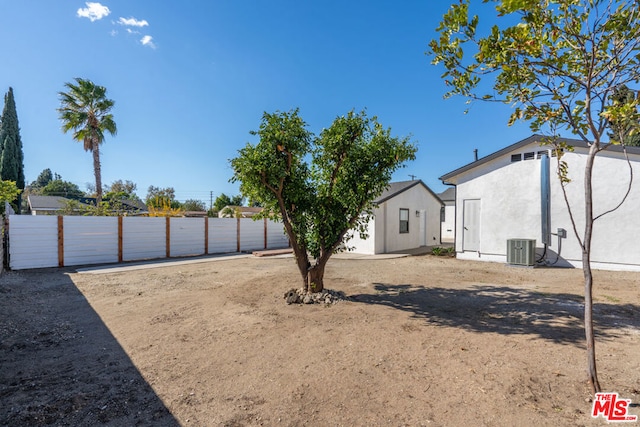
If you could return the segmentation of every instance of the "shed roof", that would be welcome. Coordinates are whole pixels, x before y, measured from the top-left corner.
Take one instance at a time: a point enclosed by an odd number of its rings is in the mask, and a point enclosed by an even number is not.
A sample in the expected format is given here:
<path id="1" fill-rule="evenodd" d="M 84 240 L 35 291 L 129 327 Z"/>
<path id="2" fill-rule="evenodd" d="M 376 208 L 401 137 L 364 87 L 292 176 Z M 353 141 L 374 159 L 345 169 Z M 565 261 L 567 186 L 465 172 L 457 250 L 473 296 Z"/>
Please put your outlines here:
<path id="1" fill-rule="evenodd" d="M 443 192 L 438 194 L 441 200 L 445 202 L 450 201 L 455 201 L 456 196 L 454 187 L 449 187 Z"/>
<path id="2" fill-rule="evenodd" d="M 59 210 L 64 208 L 66 204 L 70 199 L 63 197 L 59 196 L 37 195 L 28 195 L 28 202 L 31 210 Z"/>
<path id="3" fill-rule="evenodd" d="M 411 180 L 409 181 L 391 182 L 387 188 L 383 192 L 373 203 L 379 204 L 384 202 L 411 188 L 415 187 L 416 185 L 420 185 L 426 189 L 430 193 L 442 204 L 443 204 L 442 200 L 425 184 L 420 180 Z"/>

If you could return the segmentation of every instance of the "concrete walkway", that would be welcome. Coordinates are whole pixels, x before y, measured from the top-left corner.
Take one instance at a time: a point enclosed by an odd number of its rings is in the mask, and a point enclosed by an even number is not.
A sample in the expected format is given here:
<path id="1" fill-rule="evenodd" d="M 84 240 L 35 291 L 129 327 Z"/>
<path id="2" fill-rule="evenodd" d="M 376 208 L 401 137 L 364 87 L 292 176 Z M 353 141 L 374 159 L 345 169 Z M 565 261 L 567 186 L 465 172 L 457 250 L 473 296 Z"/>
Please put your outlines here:
<path id="1" fill-rule="evenodd" d="M 293 253 L 278 254 L 271 256 L 260 256 L 260 257 L 245 253 L 230 253 L 232 254 L 213 255 L 184 258 L 156 259 L 147 261 L 104 265 L 78 268 L 75 272 L 83 274 L 102 274 L 115 273 L 146 269 L 185 265 L 217 261 L 222 261 L 243 258 L 253 258 L 262 260 L 273 258 L 293 258 Z M 332 258 L 338 259 L 355 260 L 379 260 L 400 258 L 412 256 L 418 256 L 431 253 L 432 247 L 426 246 L 405 251 L 385 254 L 359 254 L 351 252 L 344 252 L 333 255 Z"/>
<path id="2" fill-rule="evenodd" d="M 78 268 L 75 272 L 83 274 L 99 274 L 125 272 L 128 271 L 184 265 L 217 261 L 222 261 L 234 259 L 254 257 L 251 254 L 241 253 L 228 254 L 196 257 L 182 258 L 158 259 L 140 262 L 114 264 L 98 266 Z"/>

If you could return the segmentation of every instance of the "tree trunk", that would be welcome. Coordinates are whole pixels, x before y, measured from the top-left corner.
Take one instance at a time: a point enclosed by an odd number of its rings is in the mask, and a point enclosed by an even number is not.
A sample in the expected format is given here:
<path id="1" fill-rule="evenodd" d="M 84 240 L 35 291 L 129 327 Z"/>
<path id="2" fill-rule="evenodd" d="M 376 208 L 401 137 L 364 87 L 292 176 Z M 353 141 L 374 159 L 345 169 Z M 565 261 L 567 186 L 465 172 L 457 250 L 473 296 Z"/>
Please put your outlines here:
<path id="1" fill-rule="evenodd" d="M 590 265 L 590 258 L 591 244 L 594 220 L 593 213 L 592 173 L 595 156 L 597 153 L 597 143 L 591 147 L 585 167 L 585 230 L 584 234 L 582 258 L 584 279 L 585 281 L 585 296 L 584 319 L 585 333 L 587 348 L 587 354 L 588 378 L 591 389 L 594 394 L 601 391 L 597 376 L 594 333 L 593 326 L 593 302 L 592 297 L 593 277 Z"/>
<path id="2" fill-rule="evenodd" d="M 308 292 L 316 293 L 324 290 L 324 285 L 323 281 L 325 268 L 327 261 L 321 258 L 318 262 L 309 269 L 308 283 Z"/>
<path id="3" fill-rule="evenodd" d="M 298 267 L 302 277 L 303 287 L 304 291 L 308 293 L 308 282 L 309 270 L 310 264 L 308 260 L 308 256 L 305 249 L 303 250 L 296 245 L 292 245 L 294 250 L 294 253 Z"/>
<path id="4" fill-rule="evenodd" d="M 99 206 L 102 200 L 102 192 L 101 173 L 101 169 L 99 151 L 99 145 L 94 142 L 92 152 L 93 156 L 93 160 L 94 172 L 96 184 L 96 206 Z"/>
<path id="5" fill-rule="evenodd" d="M 597 376 L 594 332 L 593 328 L 592 307 L 592 286 L 593 280 L 592 273 L 589 262 L 589 254 L 583 251 L 583 269 L 585 281 L 585 299 L 584 316 L 585 330 L 587 349 L 587 360 L 589 384 L 593 394 L 600 392 L 601 388 Z"/>

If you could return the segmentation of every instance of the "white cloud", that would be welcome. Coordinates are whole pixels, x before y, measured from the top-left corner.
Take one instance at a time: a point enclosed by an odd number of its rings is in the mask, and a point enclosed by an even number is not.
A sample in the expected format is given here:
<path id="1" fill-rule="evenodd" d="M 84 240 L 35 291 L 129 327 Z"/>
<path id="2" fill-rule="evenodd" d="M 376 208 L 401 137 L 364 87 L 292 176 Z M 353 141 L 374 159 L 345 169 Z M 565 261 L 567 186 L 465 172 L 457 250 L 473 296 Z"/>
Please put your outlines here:
<path id="1" fill-rule="evenodd" d="M 119 24 L 121 25 L 137 27 L 144 27 L 149 25 L 147 21 L 145 20 L 138 20 L 132 17 L 130 18 L 126 18 L 120 17 L 118 21 Z"/>
<path id="2" fill-rule="evenodd" d="M 150 47 L 154 49 L 156 48 L 156 47 L 153 41 L 153 37 L 149 35 L 144 35 L 140 41 L 142 44 L 142 45 Z"/>
<path id="3" fill-rule="evenodd" d="M 126 29 L 126 30 L 128 34 L 140 34 L 140 32 L 135 30 L 133 30 L 129 28 Z"/>
<path id="4" fill-rule="evenodd" d="M 77 16 L 88 18 L 92 22 L 99 20 L 109 15 L 111 12 L 108 7 L 96 2 L 86 2 L 86 8 L 81 8 L 77 10 Z"/>

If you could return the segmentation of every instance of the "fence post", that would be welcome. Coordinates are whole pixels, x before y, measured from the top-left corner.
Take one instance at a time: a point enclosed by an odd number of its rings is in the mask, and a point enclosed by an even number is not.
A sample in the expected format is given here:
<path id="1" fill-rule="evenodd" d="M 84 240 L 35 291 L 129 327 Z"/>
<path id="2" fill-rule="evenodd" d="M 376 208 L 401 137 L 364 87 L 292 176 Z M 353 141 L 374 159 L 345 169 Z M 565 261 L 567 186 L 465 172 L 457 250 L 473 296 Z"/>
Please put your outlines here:
<path id="1" fill-rule="evenodd" d="M 268 242 L 267 238 L 268 234 L 267 232 L 267 228 L 268 222 L 267 224 L 267 220 L 266 216 L 263 220 L 264 228 L 264 249 L 266 250 L 268 247 Z"/>
<path id="2" fill-rule="evenodd" d="M 123 262 L 123 217 L 119 215 L 118 220 L 118 262 Z"/>
<path id="3" fill-rule="evenodd" d="M 240 252 L 241 247 L 240 242 L 240 218 L 236 218 L 237 222 L 237 231 L 236 235 L 237 241 L 237 251 L 235 252 Z"/>
<path id="4" fill-rule="evenodd" d="M 205 217 L 204 220 L 205 220 L 204 227 L 204 234 L 205 232 L 204 241 L 205 246 L 204 251 L 205 255 L 207 255 L 209 254 L 208 243 L 208 217 Z"/>
<path id="5" fill-rule="evenodd" d="M 9 255 L 8 241 L 9 231 L 9 216 L 6 212 L 6 207 L 5 209 L 5 213 L 2 218 L 3 222 L 2 233 L 2 239 L 1 243 L 2 249 L 2 264 L 0 267 L 0 273 L 4 271 L 5 268 L 9 268 L 10 264 Z"/>
<path id="6" fill-rule="evenodd" d="M 63 216 L 59 215 L 57 223 L 58 227 L 58 263 L 59 267 L 64 267 L 64 237 Z"/>
<path id="7" fill-rule="evenodd" d="M 169 258 L 171 253 L 170 250 L 170 217 L 167 216 L 166 219 L 166 257 Z"/>

